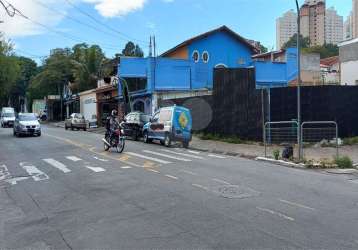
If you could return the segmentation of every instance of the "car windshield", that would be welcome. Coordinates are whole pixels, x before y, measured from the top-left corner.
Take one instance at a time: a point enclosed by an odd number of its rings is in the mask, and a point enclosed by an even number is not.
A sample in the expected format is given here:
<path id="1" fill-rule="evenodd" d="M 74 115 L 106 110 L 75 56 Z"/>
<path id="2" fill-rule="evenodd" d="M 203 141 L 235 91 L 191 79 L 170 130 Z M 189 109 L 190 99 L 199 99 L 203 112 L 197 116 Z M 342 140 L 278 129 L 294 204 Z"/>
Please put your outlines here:
<path id="1" fill-rule="evenodd" d="M 19 115 L 19 121 L 36 121 L 37 119 L 35 115 L 31 114 L 27 115 Z"/>
<path id="2" fill-rule="evenodd" d="M 78 119 L 84 119 L 84 116 L 81 114 L 75 114 L 74 117 Z"/>
<path id="3" fill-rule="evenodd" d="M 150 118 L 150 116 L 148 115 L 141 115 L 141 121 L 146 123 L 149 122 Z"/>
<path id="4" fill-rule="evenodd" d="M 16 115 L 13 113 L 5 113 L 4 112 L 3 117 L 13 117 Z"/>

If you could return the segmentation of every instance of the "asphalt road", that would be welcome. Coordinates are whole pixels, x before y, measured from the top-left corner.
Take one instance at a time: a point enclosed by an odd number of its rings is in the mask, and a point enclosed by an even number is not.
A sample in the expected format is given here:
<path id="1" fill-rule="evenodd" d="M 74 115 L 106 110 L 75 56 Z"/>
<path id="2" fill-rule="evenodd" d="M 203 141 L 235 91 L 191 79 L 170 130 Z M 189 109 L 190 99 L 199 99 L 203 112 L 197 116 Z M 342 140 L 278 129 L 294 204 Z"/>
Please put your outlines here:
<path id="1" fill-rule="evenodd" d="M 15 248 L 50 249 L 334 249 L 358 249 L 358 181 L 350 180 L 357 178 L 353 176 L 332 175 L 322 172 L 293 169 L 235 157 L 216 155 L 177 148 L 166 148 L 156 144 L 128 141 L 124 153 L 104 152 L 100 135 L 79 131 L 65 131 L 64 129 L 44 126 L 41 137 L 13 138 L 11 129 L 0 129 L 0 249 Z"/>

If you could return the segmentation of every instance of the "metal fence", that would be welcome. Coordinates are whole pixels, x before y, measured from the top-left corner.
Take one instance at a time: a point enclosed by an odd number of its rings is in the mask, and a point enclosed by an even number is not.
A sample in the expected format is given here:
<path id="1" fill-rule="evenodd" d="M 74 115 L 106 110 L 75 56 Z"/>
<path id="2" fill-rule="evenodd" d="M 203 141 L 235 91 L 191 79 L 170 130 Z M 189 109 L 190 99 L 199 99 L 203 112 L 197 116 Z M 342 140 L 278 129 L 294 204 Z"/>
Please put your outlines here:
<path id="1" fill-rule="evenodd" d="M 283 145 L 281 146 L 290 145 L 294 145 L 298 144 L 299 140 L 298 139 L 298 122 L 296 121 L 281 121 L 279 122 L 266 122 L 264 126 L 264 132 L 263 130 L 264 135 L 265 157 L 267 157 L 269 147 L 275 145 Z"/>
<path id="2" fill-rule="evenodd" d="M 328 148 L 334 148 L 334 153 L 337 158 L 339 155 L 339 147 L 338 128 L 338 124 L 333 121 L 317 121 L 315 122 L 303 122 L 301 126 L 301 150 L 303 156 L 305 155 L 304 150 L 307 146 L 312 146 L 312 144 L 316 144 L 320 148 L 327 148 L 324 153 L 321 150 L 320 155 L 317 151 L 321 158 L 326 158 L 332 156 L 332 152 L 329 152 Z"/>

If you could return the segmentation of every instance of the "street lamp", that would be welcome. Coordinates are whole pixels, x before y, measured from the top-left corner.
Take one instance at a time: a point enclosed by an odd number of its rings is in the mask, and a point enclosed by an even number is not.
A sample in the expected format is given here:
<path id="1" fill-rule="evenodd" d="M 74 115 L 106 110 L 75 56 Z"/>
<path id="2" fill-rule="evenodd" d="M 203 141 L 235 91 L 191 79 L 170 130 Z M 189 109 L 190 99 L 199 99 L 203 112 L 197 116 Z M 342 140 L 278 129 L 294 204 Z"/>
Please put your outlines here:
<path id="1" fill-rule="evenodd" d="M 300 9 L 299 5 L 298 0 L 296 0 L 297 14 L 297 28 L 298 26 L 297 33 L 297 66 L 298 70 L 297 83 L 297 111 L 298 131 L 298 148 L 299 146 L 298 153 L 298 157 L 300 161 L 301 159 L 301 153 L 302 153 L 301 149 L 302 145 L 301 124 L 301 63 L 300 58 L 301 60 L 300 37 Z"/>

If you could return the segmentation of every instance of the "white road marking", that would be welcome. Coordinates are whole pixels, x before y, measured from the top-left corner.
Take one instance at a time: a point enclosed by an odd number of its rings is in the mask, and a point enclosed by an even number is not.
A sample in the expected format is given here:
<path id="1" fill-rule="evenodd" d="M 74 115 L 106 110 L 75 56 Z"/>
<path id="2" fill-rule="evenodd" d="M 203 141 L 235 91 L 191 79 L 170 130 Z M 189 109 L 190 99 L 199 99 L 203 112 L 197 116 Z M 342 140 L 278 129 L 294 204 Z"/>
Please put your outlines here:
<path id="1" fill-rule="evenodd" d="M 104 162 L 108 162 L 110 160 L 100 158 L 95 156 L 93 158 L 100 161 Z"/>
<path id="2" fill-rule="evenodd" d="M 23 161 L 20 165 L 34 180 L 35 181 L 49 180 L 49 176 L 40 170 L 36 167 L 30 164 L 28 164 L 24 162 Z"/>
<path id="3" fill-rule="evenodd" d="M 208 188 L 198 184 L 192 184 L 192 186 L 202 189 L 207 191 L 208 189 Z"/>
<path id="4" fill-rule="evenodd" d="M 312 210 L 314 211 L 315 209 L 301 204 L 285 200 L 281 199 L 279 199 L 280 202 L 285 203 L 289 205 L 294 206 L 301 208 L 308 209 L 308 210 Z"/>
<path id="5" fill-rule="evenodd" d="M 12 177 L 11 176 L 11 175 L 6 165 L 1 165 L 0 168 L 0 180 L 4 180 Z"/>
<path id="6" fill-rule="evenodd" d="M 272 210 L 265 208 L 257 207 L 255 208 L 261 211 L 269 213 L 273 215 L 275 215 L 290 221 L 295 221 L 295 219 L 293 218 L 278 212 L 276 212 Z"/>
<path id="7" fill-rule="evenodd" d="M 119 168 L 123 169 L 131 169 L 133 167 L 127 166 L 124 166 Z"/>
<path id="8" fill-rule="evenodd" d="M 146 153 L 155 155 L 160 156 L 171 159 L 177 160 L 179 161 L 190 162 L 193 160 L 178 157 L 174 156 L 172 156 L 165 154 L 159 153 L 152 151 L 147 150 L 143 150 L 144 153 Z"/>
<path id="9" fill-rule="evenodd" d="M 226 159 L 226 157 L 218 155 L 212 154 L 207 155 L 210 157 L 221 159 Z"/>
<path id="10" fill-rule="evenodd" d="M 104 168 L 98 167 L 84 166 L 87 168 L 93 171 L 94 172 L 98 173 L 99 172 L 105 172 L 106 170 Z"/>
<path id="11" fill-rule="evenodd" d="M 171 150 L 162 149 L 162 151 L 169 153 L 170 153 L 183 156 L 188 157 L 194 158 L 197 159 L 201 159 L 203 160 L 204 158 L 200 156 L 187 154 L 183 153 L 170 151 Z"/>
<path id="12" fill-rule="evenodd" d="M 68 173 L 72 171 L 69 169 L 63 164 L 62 163 L 50 158 L 51 159 L 44 159 L 42 160 L 56 168 L 65 173 Z"/>
<path id="13" fill-rule="evenodd" d="M 176 180 L 178 180 L 178 177 L 177 177 L 170 175 L 165 175 L 166 177 Z"/>
<path id="14" fill-rule="evenodd" d="M 79 161 L 83 160 L 75 156 L 67 156 L 66 158 L 72 161 L 76 162 Z"/>
<path id="15" fill-rule="evenodd" d="M 146 156 L 139 154 L 131 152 L 126 152 L 126 154 L 140 158 L 141 158 L 153 161 L 164 164 L 170 164 L 171 162 L 155 158 Z"/>
<path id="16" fill-rule="evenodd" d="M 156 170 L 148 168 L 145 170 L 150 171 L 156 173 L 158 173 L 159 175 L 160 172 Z"/>
<path id="17" fill-rule="evenodd" d="M 197 176 L 198 174 L 190 171 L 184 170 L 179 171 L 185 173 L 186 173 L 190 175 Z"/>
<path id="18" fill-rule="evenodd" d="M 230 183 L 220 179 L 214 178 L 212 180 L 219 183 L 229 185 L 233 185 L 231 184 Z"/>
<path id="19" fill-rule="evenodd" d="M 5 180 L 7 182 L 11 184 L 12 185 L 18 184 L 17 183 L 17 182 L 25 180 L 26 180 L 30 177 L 17 177 L 13 178 Z"/>
<path id="20" fill-rule="evenodd" d="M 187 150 L 187 152 L 194 154 L 200 154 L 200 152 L 191 150 Z"/>

